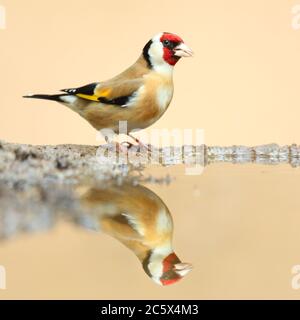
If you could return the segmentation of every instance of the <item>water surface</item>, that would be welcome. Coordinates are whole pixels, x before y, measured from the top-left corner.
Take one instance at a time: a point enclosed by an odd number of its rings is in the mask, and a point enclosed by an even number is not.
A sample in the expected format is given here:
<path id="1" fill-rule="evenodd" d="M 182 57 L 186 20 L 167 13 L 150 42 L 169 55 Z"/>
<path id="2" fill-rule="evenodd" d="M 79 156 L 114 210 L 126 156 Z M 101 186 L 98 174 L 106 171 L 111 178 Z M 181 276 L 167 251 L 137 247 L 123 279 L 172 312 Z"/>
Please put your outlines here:
<path id="1" fill-rule="evenodd" d="M 143 174 L 158 177 L 170 175 L 172 183 L 157 183 L 149 182 L 137 187 L 148 192 L 153 199 L 159 199 L 168 209 L 173 222 L 173 247 L 180 260 L 193 264 L 193 270 L 180 281 L 173 285 L 162 287 L 153 282 L 144 271 L 140 262 L 133 250 L 125 246 L 123 241 L 113 236 L 111 231 L 90 231 L 93 227 L 93 222 L 78 217 L 77 203 L 69 216 L 63 213 L 39 212 L 39 217 L 26 211 L 26 219 L 17 223 L 24 218 L 14 214 L 8 215 L 12 221 L 2 220 L 2 239 L 0 243 L 0 264 L 5 266 L 7 274 L 7 290 L 0 290 L 0 298 L 30 298 L 134 299 L 155 299 L 258 298 L 284 298 L 299 299 L 300 292 L 292 288 L 292 267 L 300 263 L 299 245 L 300 241 L 300 200 L 299 196 L 300 184 L 300 171 L 287 164 L 276 165 L 215 163 L 206 167 L 201 175 L 187 176 L 183 165 L 167 167 L 155 166 L 147 168 Z M 80 195 L 95 194 L 86 186 L 80 186 L 76 190 Z M 101 208 L 107 211 L 110 207 Z M 127 194 L 129 201 L 131 192 Z"/>

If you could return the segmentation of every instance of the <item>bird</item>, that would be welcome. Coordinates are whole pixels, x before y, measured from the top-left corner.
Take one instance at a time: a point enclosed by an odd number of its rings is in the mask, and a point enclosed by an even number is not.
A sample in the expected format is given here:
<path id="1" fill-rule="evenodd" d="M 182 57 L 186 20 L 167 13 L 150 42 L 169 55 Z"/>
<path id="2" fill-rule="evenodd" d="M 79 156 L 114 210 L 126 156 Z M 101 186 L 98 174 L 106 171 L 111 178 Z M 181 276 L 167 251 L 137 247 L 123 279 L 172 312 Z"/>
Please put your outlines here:
<path id="1" fill-rule="evenodd" d="M 171 214 L 164 202 L 153 192 L 149 189 L 141 185 L 133 185 L 128 182 L 121 185 L 112 185 L 104 187 L 91 187 L 82 193 L 80 203 L 82 208 L 82 212 L 76 219 L 75 223 L 87 229 L 92 230 L 97 232 L 101 231 L 113 237 L 119 241 L 129 249 L 138 257 L 145 272 L 155 283 L 164 286 L 176 283 L 180 280 L 192 270 L 192 265 L 189 263 L 183 263 L 175 253 L 172 245 L 173 229 L 173 222 Z"/>
<path id="2" fill-rule="evenodd" d="M 178 35 L 168 32 L 160 32 L 150 39 L 143 48 L 142 52 L 136 62 L 124 71 L 109 80 L 91 83 L 77 88 L 62 89 L 60 94 L 33 94 L 22 96 L 25 98 L 29 98 L 50 100 L 58 102 L 66 106 L 77 113 L 86 120 L 97 130 L 101 132 L 107 142 L 113 141 L 116 135 L 124 133 L 139 143 L 140 141 L 131 133 L 147 128 L 159 119 L 167 109 L 172 99 L 174 90 L 173 83 L 173 69 L 177 62 L 183 57 L 191 57 L 193 52 Z M 120 122 L 126 123 L 126 132 L 121 132 L 120 127 Z"/>

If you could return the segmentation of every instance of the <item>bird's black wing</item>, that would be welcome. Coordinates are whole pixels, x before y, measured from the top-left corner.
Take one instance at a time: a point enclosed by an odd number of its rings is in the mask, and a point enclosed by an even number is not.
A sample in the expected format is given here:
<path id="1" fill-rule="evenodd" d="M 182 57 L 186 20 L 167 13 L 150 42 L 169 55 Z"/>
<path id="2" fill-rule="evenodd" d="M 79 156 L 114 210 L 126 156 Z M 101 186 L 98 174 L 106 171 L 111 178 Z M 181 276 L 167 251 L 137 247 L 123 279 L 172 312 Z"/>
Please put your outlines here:
<path id="1" fill-rule="evenodd" d="M 77 88 L 66 89 L 60 90 L 72 95 L 75 95 L 83 99 L 100 102 L 100 103 L 121 106 L 126 106 L 126 105 L 136 92 L 143 84 L 143 79 L 139 78 L 137 79 L 133 79 L 118 81 L 97 82 L 93 83 Z"/>

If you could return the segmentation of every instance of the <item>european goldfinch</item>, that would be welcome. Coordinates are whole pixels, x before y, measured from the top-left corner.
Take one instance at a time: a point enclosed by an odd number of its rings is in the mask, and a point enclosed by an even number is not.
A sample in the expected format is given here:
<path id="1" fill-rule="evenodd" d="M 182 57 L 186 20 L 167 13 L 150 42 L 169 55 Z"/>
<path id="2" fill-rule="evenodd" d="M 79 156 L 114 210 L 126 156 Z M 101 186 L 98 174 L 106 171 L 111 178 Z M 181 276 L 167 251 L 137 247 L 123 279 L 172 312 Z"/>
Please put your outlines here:
<path id="1" fill-rule="evenodd" d="M 133 252 L 139 259 L 145 272 L 149 276 L 157 283 L 161 285 L 167 285 L 172 284 L 178 281 L 191 271 L 192 267 L 190 263 L 182 263 L 174 252 L 172 244 L 173 227 L 173 223 L 171 215 L 168 209 L 162 200 L 154 193 L 148 189 L 142 186 L 134 186 L 129 184 L 125 184 L 120 187 L 113 186 L 104 189 L 94 188 L 90 189 L 82 196 L 81 203 L 86 213 L 80 216 L 77 222 L 87 228 L 97 231 L 102 231 L 117 239 Z"/>
<path id="2" fill-rule="evenodd" d="M 149 126 L 159 119 L 167 109 L 171 101 L 173 94 L 173 68 L 181 57 L 188 57 L 192 56 L 192 51 L 183 41 L 179 36 L 166 32 L 155 35 L 144 47 L 142 53 L 136 62 L 122 73 L 107 81 L 93 83 L 77 88 L 63 89 L 63 94 L 48 95 L 44 94 L 38 94 L 23 96 L 26 98 L 32 98 L 52 100 L 62 103 L 77 113 L 89 122 L 92 126 L 98 130 L 106 129 L 105 134 L 109 133 L 113 136 L 119 133 L 119 121 L 127 121 L 127 129 L 129 133 L 133 130 L 143 129 Z"/>

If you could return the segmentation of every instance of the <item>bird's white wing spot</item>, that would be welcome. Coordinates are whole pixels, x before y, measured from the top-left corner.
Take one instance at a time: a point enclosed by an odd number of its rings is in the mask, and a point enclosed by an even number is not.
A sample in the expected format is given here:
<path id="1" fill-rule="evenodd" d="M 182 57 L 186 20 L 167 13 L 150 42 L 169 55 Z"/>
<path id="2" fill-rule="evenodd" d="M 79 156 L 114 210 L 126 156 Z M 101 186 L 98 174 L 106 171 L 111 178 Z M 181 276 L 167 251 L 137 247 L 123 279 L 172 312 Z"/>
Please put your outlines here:
<path id="1" fill-rule="evenodd" d="M 145 89 L 145 87 L 143 84 L 132 96 L 128 102 L 124 105 L 121 107 L 130 107 L 135 105 L 144 93 Z"/>
<path id="2" fill-rule="evenodd" d="M 131 215 L 127 213 L 122 213 L 122 214 L 128 221 L 128 222 L 132 228 L 142 236 L 144 236 L 145 233 L 143 228 L 140 225 L 136 219 Z"/>

